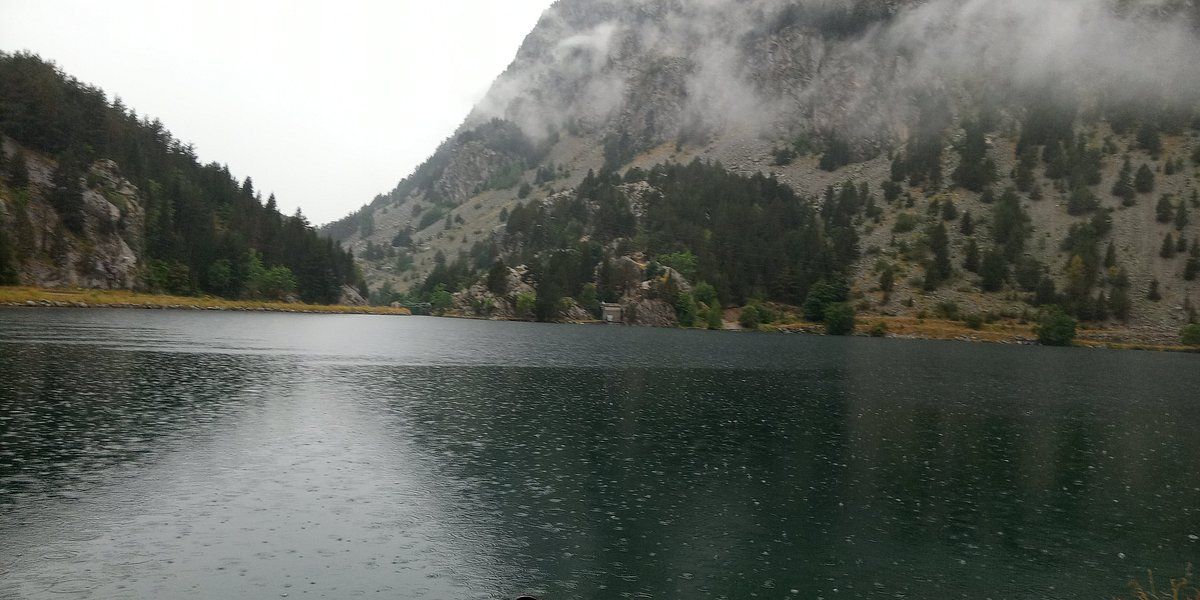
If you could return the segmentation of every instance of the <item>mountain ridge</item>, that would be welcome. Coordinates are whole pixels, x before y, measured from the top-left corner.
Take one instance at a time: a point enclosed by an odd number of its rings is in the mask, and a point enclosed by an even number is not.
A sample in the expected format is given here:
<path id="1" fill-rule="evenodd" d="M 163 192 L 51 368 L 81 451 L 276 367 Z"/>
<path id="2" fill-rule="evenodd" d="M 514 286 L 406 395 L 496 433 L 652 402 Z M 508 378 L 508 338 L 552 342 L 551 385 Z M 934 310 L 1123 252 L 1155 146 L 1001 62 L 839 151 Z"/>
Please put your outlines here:
<path id="1" fill-rule="evenodd" d="M 591 173 L 642 171 L 700 159 L 745 176 L 763 173 L 782 182 L 819 210 L 850 184 L 870 190 L 851 220 L 861 255 L 841 272 L 816 277 L 846 281 L 847 298 L 863 314 L 931 315 L 948 311 L 1023 319 L 1042 304 L 1032 303 L 1039 284 L 1052 283 L 1054 301 L 1082 319 L 1172 336 L 1195 315 L 1191 252 L 1198 236 L 1195 219 L 1175 232 L 1158 214 L 1194 211 L 1196 186 L 1197 76 L 1196 2 L 1077 2 L 854 2 L 646 3 L 629 0 L 598 3 L 560 2 L 549 10 L 487 97 L 432 159 L 394 191 L 325 230 L 361 255 L 377 301 L 425 299 L 435 290 L 430 275 L 454 262 L 468 265 L 462 278 L 436 282 L 459 291 L 456 309 L 474 313 L 468 287 L 497 258 L 529 264 L 524 278 L 535 287 L 550 255 L 529 255 L 503 221 L 519 207 L 567 202 Z M 1009 187 L 1018 195 L 1016 214 L 1027 220 L 1020 249 L 1007 251 L 1000 285 L 975 272 L 998 246 L 989 220 Z M 1159 179 L 1151 191 L 1120 199 L 1114 194 L 1126 158 Z M 641 230 L 627 240 L 646 267 L 660 255 L 692 248 L 648 244 Z M 766 287 L 750 294 L 720 291 L 722 308 L 779 299 Z M 947 204 L 978 219 L 970 235 L 955 221 L 935 218 Z M 949 265 L 933 285 L 926 283 L 931 261 Z M 929 249 L 939 223 L 946 232 L 945 250 Z M 887 303 L 878 288 L 884 270 L 893 271 Z M 1176 240 L 1177 252 L 1159 257 L 1168 233 Z M 513 314 L 513 297 L 488 299 Z M 646 294 L 633 292 L 609 300 L 636 301 Z M 1084 275 L 1072 272 L 1074 258 L 1082 260 Z M 567 297 L 579 301 L 581 280 Z M 615 260 L 622 248 L 605 247 Z"/>

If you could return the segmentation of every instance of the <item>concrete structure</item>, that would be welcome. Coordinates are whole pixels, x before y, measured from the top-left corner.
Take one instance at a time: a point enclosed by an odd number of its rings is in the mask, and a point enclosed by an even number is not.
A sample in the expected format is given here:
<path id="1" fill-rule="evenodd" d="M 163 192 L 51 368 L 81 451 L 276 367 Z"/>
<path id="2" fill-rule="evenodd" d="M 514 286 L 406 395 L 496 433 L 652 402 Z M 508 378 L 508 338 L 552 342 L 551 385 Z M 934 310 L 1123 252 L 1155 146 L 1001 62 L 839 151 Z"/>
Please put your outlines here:
<path id="1" fill-rule="evenodd" d="M 623 309 L 620 304 L 612 303 L 602 303 L 601 306 L 602 311 L 601 312 L 602 320 L 606 323 L 616 323 L 618 324 L 623 322 Z"/>

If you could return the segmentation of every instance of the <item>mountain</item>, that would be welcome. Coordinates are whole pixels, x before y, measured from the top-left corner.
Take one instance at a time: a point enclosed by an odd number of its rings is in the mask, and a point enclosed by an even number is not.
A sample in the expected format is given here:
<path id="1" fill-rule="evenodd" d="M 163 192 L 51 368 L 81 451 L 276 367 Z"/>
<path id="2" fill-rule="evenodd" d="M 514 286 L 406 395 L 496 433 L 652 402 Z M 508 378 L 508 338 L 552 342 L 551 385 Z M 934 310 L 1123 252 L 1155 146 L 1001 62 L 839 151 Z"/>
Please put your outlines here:
<path id="1" fill-rule="evenodd" d="M 1085 321 L 1172 338 L 1195 314 L 1200 255 L 1197 185 L 1200 78 L 1199 8 L 1195 1 L 1009 0 L 706 1 L 560 0 L 547 12 L 485 98 L 431 158 L 392 190 L 324 230 L 360 256 L 376 301 L 426 301 L 484 314 L 562 319 L 595 308 L 598 299 L 623 303 L 638 321 L 666 324 L 732 306 L 808 306 L 811 319 L 832 303 L 847 303 L 862 315 L 954 315 L 1019 321 L 1053 304 Z"/>
<path id="2" fill-rule="evenodd" d="M 79 82 L 35 55 L 0 53 L 0 230 L 0 284 L 117 289 L 143 289 L 180 294 L 204 293 L 231 298 L 297 299 L 313 303 L 336 303 L 355 300 L 362 280 L 352 255 L 314 230 L 300 212 L 288 218 L 277 212 L 273 195 L 264 203 L 249 178 L 238 183 L 224 165 L 199 163 L 191 147 L 175 139 L 159 121 L 138 116 L 119 101 L 109 102 L 103 91 Z"/>

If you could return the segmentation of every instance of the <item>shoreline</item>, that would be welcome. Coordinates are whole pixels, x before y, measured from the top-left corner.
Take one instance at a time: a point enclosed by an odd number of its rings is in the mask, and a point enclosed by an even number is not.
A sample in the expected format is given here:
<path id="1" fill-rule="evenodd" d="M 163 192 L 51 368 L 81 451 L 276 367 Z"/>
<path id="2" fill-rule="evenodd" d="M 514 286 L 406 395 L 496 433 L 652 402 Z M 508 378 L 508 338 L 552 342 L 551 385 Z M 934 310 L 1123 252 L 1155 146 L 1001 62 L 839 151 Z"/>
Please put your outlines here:
<path id="1" fill-rule="evenodd" d="M 300 303 L 230 300 L 208 296 L 200 297 L 177 296 L 132 292 L 125 290 L 100 290 L 64 288 L 60 289 L 29 287 L 0 287 L 0 307 L 29 308 L 99 308 L 126 309 L 293 313 L 295 314 L 343 314 L 409 316 L 411 311 L 401 308 L 339 305 L 317 305 Z"/>
<path id="2" fill-rule="evenodd" d="M 948 341 L 969 343 L 1032 346 L 1039 346 L 1034 324 L 1015 321 L 1002 321 L 984 325 L 979 329 L 972 329 L 962 322 L 942 319 L 869 315 L 859 315 L 855 332 L 850 337 L 872 337 L 898 339 Z M 1080 326 L 1075 340 L 1071 347 L 1082 348 L 1200 354 L 1200 347 L 1186 346 L 1178 342 L 1168 343 L 1139 339 L 1131 335 L 1129 330 L 1092 328 Z M 735 322 L 725 321 L 722 332 L 749 332 L 827 336 L 824 325 L 819 323 L 797 322 L 763 325 L 756 329 L 744 329 Z M 521 319 L 474 316 L 451 312 L 434 318 L 511 322 L 533 322 Z M 607 325 L 603 320 L 585 321 L 560 321 L 552 324 L 571 325 Z M 886 334 L 872 336 L 871 329 L 878 323 L 886 324 Z M 676 327 L 666 329 L 711 331 L 703 327 Z M 646 326 L 614 325 L 624 327 L 654 327 Z"/>
<path id="3" fill-rule="evenodd" d="M 336 314 L 410 316 L 412 312 L 404 308 L 334 305 L 315 305 L 296 303 L 230 300 L 212 297 L 186 297 L 132 292 L 125 290 L 64 289 L 27 287 L 0 287 L 0 307 L 27 308 L 90 308 L 288 313 L 295 314 Z M 886 324 L 886 334 L 873 337 L 934 340 L 1012 345 L 1038 345 L 1033 324 L 1008 321 L 986 324 L 980 329 L 972 329 L 959 321 L 871 315 L 858 317 L 857 337 L 872 337 L 871 329 L 879 323 Z M 1200 353 L 1200 348 L 1140 339 L 1129 331 L 1117 329 L 1092 329 L 1080 327 L 1073 347 L 1182 353 Z M 754 331 L 787 334 L 826 335 L 821 324 L 791 322 L 763 326 Z M 523 322 L 517 319 L 501 319 L 447 314 L 439 318 Z M 737 326 L 736 322 L 726 322 L 722 331 L 750 331 Z M 605 324 L 600 321 L 562 322 L 562 324 Z"/>

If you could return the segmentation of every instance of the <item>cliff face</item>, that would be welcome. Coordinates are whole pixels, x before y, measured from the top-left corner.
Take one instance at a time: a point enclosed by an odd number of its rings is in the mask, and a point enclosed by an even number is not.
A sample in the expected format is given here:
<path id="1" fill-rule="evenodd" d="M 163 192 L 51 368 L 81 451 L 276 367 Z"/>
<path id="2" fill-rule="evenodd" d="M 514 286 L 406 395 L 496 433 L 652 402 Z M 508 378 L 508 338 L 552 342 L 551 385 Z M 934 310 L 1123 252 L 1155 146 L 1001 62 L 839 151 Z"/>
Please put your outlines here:
<path id="1" fill-rule="evenodd" d="M 144 241 L 144 209 L 139 190 L 121 176 L 119 168 L 112 160 L 100 160 L 93 163 L 79 183 L 83 190 L 83 223 L 79 233 L 67 231 L 59 214 L 48 199 L 53 185 L 51 178 L 55 165 L 52 160 L 22 149 L 19 154 L 17 144 L 7 141 L 4 148 L 8 160 L 25 159 L 29 182 L 27 187 L 17 190 L 0 183 L 0 227 L 9 237 L 10 252 L 19 276 L 18 283 L 31 286 L 112 289 L 133 289 L 143 286 L 139 269 Z"/>
<path id="2" fill-rule="evenodd" d="M 514 250 L 503 219 L 518 206 L 573 192 L 589 171 L 643 169 L 670 162 L 715 161 L 737 174 L 769 173 L 818 206 L 828 187 L 866 183 L 876 196 L 879 214 L 855 216 L 861 258 L 846 273 L 862 309 L 897 314 L 931 313 L 940 305 L 959 302 L 967 311 L 1024 312 L 1014 262 L 1000 291 L 985 291 L 978 274 L 963 267 L 972 244 L 985 251 L 996 242 L 988 225 L 994 198 L 1018 183 L 1018 152 L 1032 139 L 1038 154 L 1020 183 L 1020 203 L 1032 222 L 1025 255 L 1040 264 L 1061 291 L 1071 285 L 1071 230 L 1101 211 L 1110 214 L 1113 226 L 1099 243 L 1100 253 L 1110 244 L 1130 281 L 1133 325 L 1174 327 L 1188 317 L 1184 305 L 1200 301 L 1200 287 L 1182 277 L 1186 253 L 1160 258 L 1163 237 L 1200 238 L 1196 218 L 1178 228 L 1157 218 L 1164 194 L 1174 211 L 1187 210 L 1196 187 L 1194 109 L 1200 96 L 1200 48 L 1194 26 L 1196 1 L 979 0 L 894 0 L 701 2 L 630 0 L 561 0 L 547 12 L 485 98 L 432 159 L 393 191 L 327 230 L 362 258 L 372 288 L 415 289 L 436 266 L 463 253 L 484 268 L 490 256 Z M 927 233 L 946 202 L 979 220 L 974 233 L 947 221 L 952 278 L 935 289 L 925 290 L 919 280 L 929 259 Z M 955 180 L 971 124 L 984 123 L 983 157 L 993 173 L 984 186 L 961 185 Z M 1144 164 L 1158 177 L 1153 190 L 1125 203 L 1111 194 L 1127 156 L 1135 169 Z M 1057 144 L 1096 163 L 1085 184 L 1052 163 Z M 896 288 L 888 305 L 879 305 L 878 270 L 884 262 L 898 269 Z M 894 175 L 896 162 L 914 162 L 921 152 L 934 179 Z M 1039 142 L 1046 112 L 1064 115 L 1065 130 Z M 1098 201 L 1082 213 L 1067 206 L 1082 188 Z M 1089 258 L 1089 281 L 1116 278 Z M 902 201 L 884 201 L 881 189 L 895 184 Z M 1141 138 L 1148 127 L 1163 141 L 1157 149 Z M 1162 301 L 1149 300 L 1149 288 L 1157 281 Z"/>

